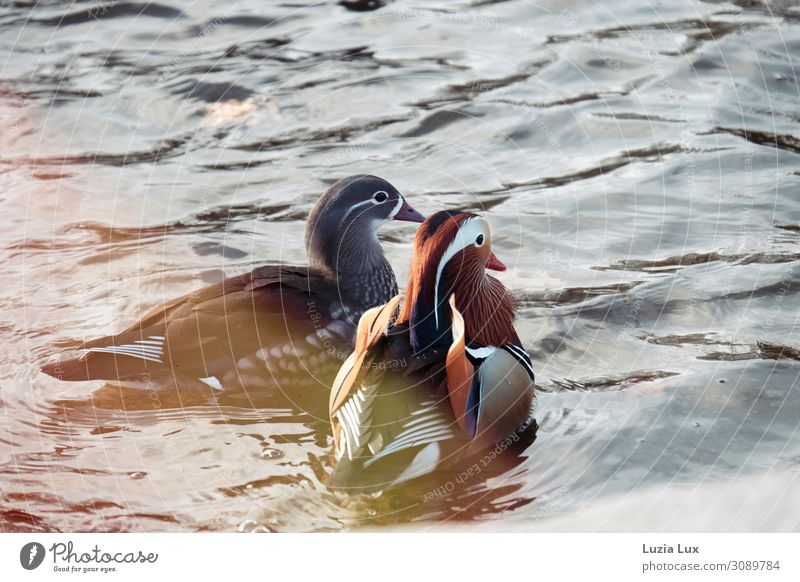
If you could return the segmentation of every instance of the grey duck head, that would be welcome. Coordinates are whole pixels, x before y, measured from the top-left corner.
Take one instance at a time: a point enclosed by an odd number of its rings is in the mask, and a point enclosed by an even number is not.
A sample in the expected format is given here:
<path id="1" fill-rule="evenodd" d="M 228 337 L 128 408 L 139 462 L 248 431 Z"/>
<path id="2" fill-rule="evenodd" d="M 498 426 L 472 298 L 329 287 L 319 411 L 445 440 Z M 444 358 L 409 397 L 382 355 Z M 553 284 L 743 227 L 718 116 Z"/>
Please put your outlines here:
<path id="1" fill-rule="evenodd" d="M 354 303 L 353 307 L 368 308 L 384 303 L 398 292 L 394 273 L 384 255 L 376 233 L 387 221 L 394 220 L 421 223 L 425 217 L 409 205 L 397 189 L 384 179 L 370 175 L 356 175 L 339 180 L 324 193 L 312 209 L 307 223 L 305 239 L 307 253 L 311 266 L 322 270 L 337 280 L 343 299 Z"/>

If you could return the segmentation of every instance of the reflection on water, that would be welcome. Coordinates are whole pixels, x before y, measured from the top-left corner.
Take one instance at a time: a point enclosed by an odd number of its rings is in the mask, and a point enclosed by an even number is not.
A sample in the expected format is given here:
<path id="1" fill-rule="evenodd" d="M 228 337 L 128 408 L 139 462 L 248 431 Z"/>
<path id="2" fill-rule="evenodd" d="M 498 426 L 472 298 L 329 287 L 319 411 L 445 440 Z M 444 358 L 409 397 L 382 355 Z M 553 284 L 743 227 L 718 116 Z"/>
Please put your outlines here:
<path id="1" fill-rule="evenodd" d="M 0 8 L 3 72 L 0 84 L 0 198 L 4 216 L 0 309 L 5 349 L 0 378 L 0 530 L 299 531 L 480 521 L 491 527 L 533 527 L 544 518 L 604 509 L 614 499 L 636 500 L 656 486 L 693 487 L 776 476 L 780 489 L 764 490 L 769 499 L 797 497 L 800 346 L 797 333 L 800 224 L 797 66 L 800 44 L 797 8 L 786 2 L 695 2 L 664 5 L 582 2 L 441 2 L 421 6 L 404 2 L 328 2 L 309 7 L 221 2 L 152 4 L 43 2 Z M 512 268 L 502 276 L 522 305 L 519 330 L 536 363 L 541 388 L 536 441 L 499 457 L 474 475 L 453 474 L 390 494 L 347 499 L 327 491 L 330 439 L 324 406 L 299 409 L 265 396 L 123 389 L 98 383 L 62 384 L 36 372 L 53 349 L 123 329 L 159 303 L 262 263 L 304 263 L 302 225 L 318 193 L 342 175 L 376 172 L 394 183 L 424 213 L 448 207 L 489 213 L 497 254 Z M 390 224 L 381 237 L 401 281 L 406 278 L 412 232 Z"/>

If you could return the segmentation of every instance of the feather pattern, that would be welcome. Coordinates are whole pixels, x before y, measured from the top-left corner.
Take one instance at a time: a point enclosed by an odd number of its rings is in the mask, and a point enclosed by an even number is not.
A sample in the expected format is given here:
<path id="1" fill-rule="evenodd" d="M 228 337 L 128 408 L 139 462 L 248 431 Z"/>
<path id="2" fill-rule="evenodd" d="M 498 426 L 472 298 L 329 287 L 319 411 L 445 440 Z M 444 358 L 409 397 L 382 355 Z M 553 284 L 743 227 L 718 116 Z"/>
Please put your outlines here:
<path id="1" fill-rule="evenodd" d="M 44 365 L 42 371 L 63 380 L 105 379 L 129 383 L 147 379 L 148 386 L 154 374 L 172 383 L 209 385 L 209 378 L 214 378 L 213 387 L 283 384 L 306 388 L 326 385 L 352 347 L 358 320 L 367 308 L 384 303 L 398 292 L 394 272 L 384 256 L 376 232 L 388 220 L 419 222 L 423 219 L 391 184 L 376 176 L 356 175 L 335 182 L 313 206 L 306 227 L 306 246 L 310 267 L 266 266 L 178 298 L 146 314 L 138 323 L 118 334 L 84 343 L 82 356 Z"/>
<path id="2" fill-rule="evenodd" d="M 331 419 L 335 438 L 336 462 L 330 486 L 370 490 L 389 486 L 417 477 L 494 444 L 530 422 L 533 399 L 533 366 L 514 329 L 516 306 L 509 292 L 498 280 L 485 274 L 490 254 L 488 223 L 467 213 L 441 212 L 429 218 L 417 232 L 412 268 L 406 295 L 397 317 L 391 320 L 397 304 L 394 299 L 390 308 L 376 308 L 365 314 L 359 323 L 356 348 L 340 370 L 331 395 Z M 363 406 L 369 406 L 369 415 L 363 414 Z"/>
<path id="3" fill-rule="evenodd" d="M 87 353 L 104 353 L 137 358 L 147 361 L 162 363 L 163 347 L 164 340 L 163 336 L 150 336 L 148 340 L 135 340 L 131 343 L 88 348 L 82 359 L 85 359 Z"/>

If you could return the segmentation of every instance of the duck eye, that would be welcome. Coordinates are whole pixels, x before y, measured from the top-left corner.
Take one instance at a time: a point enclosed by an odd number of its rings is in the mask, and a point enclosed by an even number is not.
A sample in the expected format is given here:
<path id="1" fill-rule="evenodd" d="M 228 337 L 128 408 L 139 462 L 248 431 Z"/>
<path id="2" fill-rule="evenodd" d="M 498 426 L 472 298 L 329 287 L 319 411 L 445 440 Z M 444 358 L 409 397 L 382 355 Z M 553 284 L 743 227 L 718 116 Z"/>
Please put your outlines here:
<path id="1" fill-rule="evenodd" d="M 373 198 L 374 199 L 376 203 L 381 203 L 385 202 L 388 198 L 388 196 L 387 192 L 383 191 L 378 191 L 374 193 Z"/>
<path id="2" fill-rule="evenodd" d="M 479 234 L 475 241 L 476 246 L 480 247 L 481 246 L 483 245 L 484 241 L 484 236 L 483 234 Z"/>

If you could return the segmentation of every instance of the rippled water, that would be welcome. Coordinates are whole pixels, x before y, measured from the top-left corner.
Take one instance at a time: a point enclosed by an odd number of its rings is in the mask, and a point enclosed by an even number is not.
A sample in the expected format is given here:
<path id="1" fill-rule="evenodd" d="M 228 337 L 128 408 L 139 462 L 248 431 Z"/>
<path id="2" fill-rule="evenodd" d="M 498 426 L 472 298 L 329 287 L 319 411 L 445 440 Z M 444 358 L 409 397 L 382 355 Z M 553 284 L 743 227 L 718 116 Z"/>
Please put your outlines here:
<path id="1" fill-rule="evenodd" d="M 335 530 L 373 525 L 481 520 L 496 528 L 531 525 L 548 516 L 577 515 L 611 498 L 631 499 L 679 484 L 701 488 L 777 474 L 787 486 L 748 499 L 754 506 L 797 497 L 800 487 L 800 361 L 800 164 L 800 6 L 790 1 L 644 3 L 573 1 L 292 2 L 1 2 L 0 7 L 0 206 L 3 216 L 0 321 L 5 349 L 0 371 L 0 530 Z M 335 179 L 363 171 L 389 178 L 424 213 L 447 207 L 486 212 L 493 223 L 496 254 L 511 267 L 502 278 L 521 301 L 520 334 L 535 360 L 541 390 L 537 441 L 452 492 L 431 489 L 368 500 L 335 498 L 322 484 L 330 442 L 324 417 L 279 405 L 254 408 L 221 399 L 58 382 L 36 371 L 55 349 L 125 328 L 154 305 L 258 264 L 304 261 L 302 228 L 315 197 Z M 406 275 L 413 229 L 400 224 L 383 230 L 384 246 L 402 282 Z"/>

